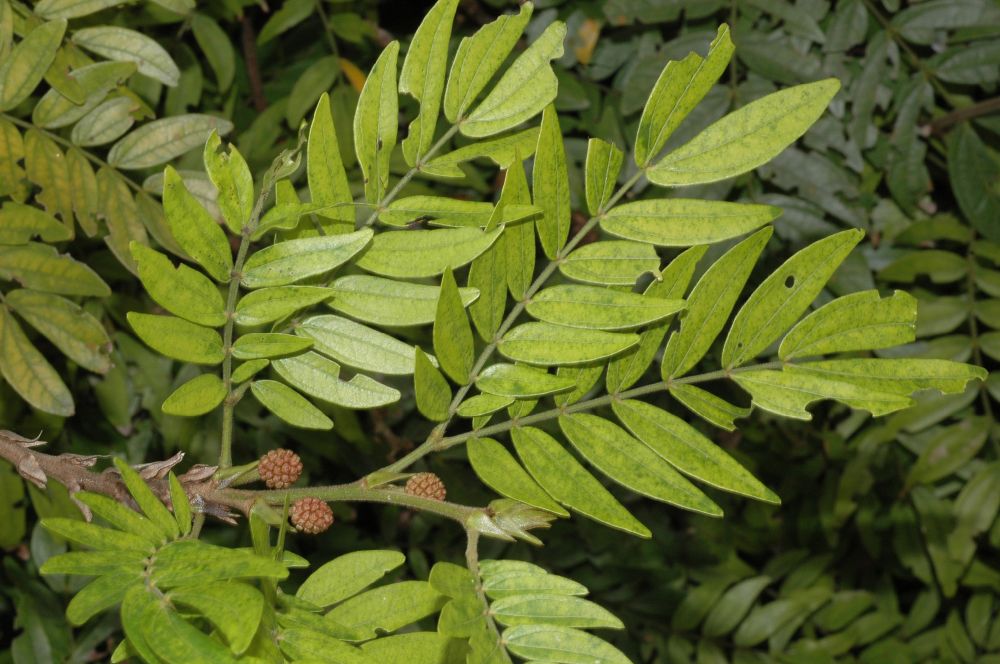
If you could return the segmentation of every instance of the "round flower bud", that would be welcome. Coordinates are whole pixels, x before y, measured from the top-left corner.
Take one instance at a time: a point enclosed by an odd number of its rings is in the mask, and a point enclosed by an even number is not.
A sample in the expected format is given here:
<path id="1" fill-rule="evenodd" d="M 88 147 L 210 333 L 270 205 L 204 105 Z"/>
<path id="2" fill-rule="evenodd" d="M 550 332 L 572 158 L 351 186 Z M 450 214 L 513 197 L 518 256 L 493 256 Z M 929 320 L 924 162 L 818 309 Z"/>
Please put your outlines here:
<path id="1" fill-rule="evenodd" d="M 303 467 L 301 460 L 297 454 L 289 450 L 283 449 L 276 449 L 268 452 L 261 457 L 258 467 L 259 475 L 269 489 L 283 489 L 288 487 L 300 478 Z"/>
<path id="2" fill-rule="evenodd" d="M 309 497 L 297 500 L 290 508 L 290 518 L 293 525 L 300 531 L 310 534 L 317 534 L 328 529 L 334 521 L 333 512 L 327 503 L 319 498 Z"/>
<path id="3" fill-rule="evenodd" d="M 409 478 L 405 486 L 405 492 L 410 495 L 418 496 L 440 501 L 444 500 L 446 496 L 446 487 L 437 475 L 427 472 L 423 472 L 415 474 Z"/>

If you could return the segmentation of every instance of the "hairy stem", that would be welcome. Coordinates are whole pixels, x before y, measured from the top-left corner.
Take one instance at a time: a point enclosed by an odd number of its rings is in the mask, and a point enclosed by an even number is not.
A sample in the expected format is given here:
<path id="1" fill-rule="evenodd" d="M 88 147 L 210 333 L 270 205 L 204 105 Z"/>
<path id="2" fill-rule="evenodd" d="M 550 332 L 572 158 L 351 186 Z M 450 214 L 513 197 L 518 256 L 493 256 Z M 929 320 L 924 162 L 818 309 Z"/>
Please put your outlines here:
<path id="1" fill-rule="evenodd" d="M 500 633 L 495 621 L 490 611 L 489 601 L 484 590 L 480 571 L 478 545 L 480 533 L 472 529 L 467 529 L 466 564 L 474 579 L 476 594 L 482 605 L 484 616 L 489 630 L 492 635 L 497 648 L 502 650 L 501 662 L 511 662 L 502 644 Z"/>

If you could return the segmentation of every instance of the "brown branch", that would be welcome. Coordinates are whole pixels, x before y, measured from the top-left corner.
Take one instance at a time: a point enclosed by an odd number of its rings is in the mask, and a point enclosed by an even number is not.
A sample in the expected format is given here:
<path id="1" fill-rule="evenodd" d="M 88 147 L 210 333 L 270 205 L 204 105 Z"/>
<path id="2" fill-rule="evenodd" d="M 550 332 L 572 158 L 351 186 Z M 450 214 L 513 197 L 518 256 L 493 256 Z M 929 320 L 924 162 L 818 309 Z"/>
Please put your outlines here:
<path id="1" fill-rule="evenodd" d="M 256 111 L 263 112 L 269 105 L 263 91 L 263 83 L 258 60 L 256 46 L 256 36 L 252 21 L 247 13 L 244 13 L 241 20 L 242 34 L 242 48 L 250 86 L 251 100 Z"/>
<path id="2" fill-rule="evenodd" d="M 957 109 L 937 118 L 926 125 L 924 131 L 929 135 L 940 135 L 946 133 L 953 125 L 982 116 L 1000 112 L 1000 97 L 995 97 L 969 106 Z"/>

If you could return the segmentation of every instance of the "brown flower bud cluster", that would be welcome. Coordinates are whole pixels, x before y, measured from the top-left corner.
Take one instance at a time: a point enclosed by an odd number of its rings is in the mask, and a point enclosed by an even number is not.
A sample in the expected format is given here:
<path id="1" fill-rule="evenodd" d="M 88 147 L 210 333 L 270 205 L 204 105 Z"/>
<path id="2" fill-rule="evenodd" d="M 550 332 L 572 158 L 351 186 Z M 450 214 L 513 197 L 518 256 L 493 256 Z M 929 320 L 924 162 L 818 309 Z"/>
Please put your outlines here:
<path id="1" fill-rule="evenodd" d="M 289 450 L 279 448 L 268 452 L 261 457 L 258 467 L 260 477 L 267 487 L 273 489 L 282 489 L 287 488 L 300 478 L 303 467 L 301 460 L 297 454 Z"/>

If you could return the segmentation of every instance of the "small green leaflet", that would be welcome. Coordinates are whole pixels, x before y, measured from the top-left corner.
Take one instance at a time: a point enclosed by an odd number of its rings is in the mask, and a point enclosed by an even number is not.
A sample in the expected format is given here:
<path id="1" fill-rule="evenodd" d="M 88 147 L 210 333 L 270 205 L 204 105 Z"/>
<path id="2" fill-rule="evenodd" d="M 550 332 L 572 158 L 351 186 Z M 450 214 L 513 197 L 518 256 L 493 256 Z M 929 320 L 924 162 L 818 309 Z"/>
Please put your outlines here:
<path id="1" fill-rule="evenodd" d="M 569 513 L 556 503 L 529 475 L 502 444 L 490 438 L 475 438 L 468 441 L 466 445 L 470 463 L 479 478 L 486 484 L 502 495 L 562 516 L 569 516 Z"/>
<path id="2" fill-rule="evenodd" d="M 630 333 L 617 333 L 573 328 L 541 322 L 520 324 L 507 332 L 497 345 L 500 353 L 512 360 L 541 365 L 555 365 L 588 363 L 614 356 L 637 344 L 640 337 Z"/>
<path id="3" fill-rule="evenodd" d="M 483 580 L 483 589 L 489 598 L 496 600 L 530 594 L 543 594 L 551 596 L 582 596 L 588 594 L 588 589 L 580 583 L 568 578 L 548 573 L 544 568 L 527 562 L 515 560 L 482 560 L 480 566 L 480 573 Z"/>
<path id="4" fill-rule="evenodd" d="M 389 335 L 348 319 L 333 315 L 310 316 L 296 326 L 294 334 L 313 340 L 315 350 L 330 357 L 340 363 L 360 370 L 391 375 L 411 375 L 414 370 L 414 352 L 413 347 Z"/>
<path id="5" fill-rule="evenodd" d="M 484 393 L 465 399 L 458 408 L 456 412 L 460 416 L 468 418 L 473 418 L 488 415 L 508 407 L 514 403 L 514 397 L 502 396 Z"/>
<path id="6" fill-rule="evenodd" d="M 17 106 L 29 96 L 41 81 L 46 71 L 54 59 L 66 29 L 67 24 L 65 18 L 42 23 L 28 33 L 20 43 L 4 58 L 4 62 L 0 64 L 0 111 L 7 111 Z"/>
<path id="7" fill-rule="evenodd" d="M 972 380 L 985 380 L 988 374 L 984 368 L 949 360 L 906 358 L 895 359 L 881 358 L 857 358 L 828 360 L 790 365 L 786 365 L 786 370 L 794 374 L 809 374 L 856 385 L 873 391 L 908 396 L 920 390 L 935 389 L 946 394 L 956 394 L 964 391 L 968 382 Z"/>
<path id="8" fill-rule="evenodd" d="M 449 416 L 449 408 L 452 398 L 451 390 L 447 380 L 441 372 L 431 363 L 430 359 L 419 347 L 415 347 L 414 391 L 416 404 L 419 411 L 430 420 L 442 422 L 447 420 Z"/>
<path id="9" fill-rule="evenodd" d="M 492 603 L 490 609 L 498 622 L 506 626 L 527 625 L 556 625 L 566 627 L 624 629 L 624 625 L 612 614 L 595 603 L 578 597 L 540 594 L 527 594 L 502 598 Z"/>
<path id="10" fill-rule="evenodd" d="M 183 250 L 202 266 L 215 280 L 224 283 L 229 281 L 233 266 L 231 249 L 224 232 L 211 216 L 189 192 L 180 176 L 172 166 L 167 166 L 164 176 L 163 193 L 163 207 L 167 222 L 174 237 Z"/>
<path id="11" fill-rule="evenodd" d="M 108 93 L 129 78 L 136 70 L 135 64 L 130 62 L 100 62 L 73 69 L 73 77 L 86 96 L 82 103 L 75 102 L 62 94 L 54 88 L 45 93 L 32 110 L 32 120 L 34 124 L 49 129 L 65 127 L 73 124 L 96 110 L 107 97 Z M 133 98 L 130 108 L 136 108 L 136 103 Z"/>
<path id="12" fill-rule="evenodd" d="M 459 385 L 467 385 L 475 357 L 475 346 L 471 326 L 452 272 L 448 267 L 443 275 L 433 330 L 433 347 L 443 371 Z"/>
<path id="13" fill-rule="evenodd" d="M 379 221 L 392 226 L 404 226 L 412 222 L 427 219 L 436 225 L 455 227 L 482 227 L 486 225 L 493 213 L 493 205 L 487 202 L 462 200 L 441 196 L 418 195 L 396 199 L 379 214 Z"/>
<path id="14" fill-rule="evenodd" d="M 271 358 L 297 354 L 312 347 L 313 343 L 312 339 L 281 333 L 252 333 L 241 335 L 233 345 L 233 357 L 243 360 Z"/>
<path id="15" fill-rule="evenodd" d="M 561 57 L 567 26 L 560 21 L 553 21 L 545 30 L 505 71 L 498 82 L 482 102 L 459 124 L 460 130 L 465 136 L 476 137 L 488 136 L 511 128 L 531 118 L 545 108 L 556 96 L 558 83 L 549 61 Z"/>
<path id="16" fill-rule="evenodd" d="M 914 341 L 917 312 L 917 300 L 903 291 L 895 291 L 891 297 L 881 299 L 877 290 L 871 290 L 851 294 L 833 300 L 804 318 L 791 329 L 782 341 L 778 355 L 781 360 L 859 350 L 881 349 Z"/>
<path id="17" fill-rule="evenodd" d="M 33 10 L 37 15 L 47 19 L 65 18 L 65 19 L 81 17 L 120 4 L 120 0 L 42 0 L 34 6 Z"/>
<path id="18" fill-rule="evenodd" d="M 575 403 L 581 399 L 591 391 L 597 383 L 603 373 L 604 367 L 604 362 L 598 362 L 587 365 L 565 366 L 558 367 L 556 375 L 573 379 L 575 383 L 573 390 L 555 395 L 554 400 L 557 406 L 563 406 Z"/>
<path id="19" fill-rule="evenodd" d="M 235 368 L 231 376 L 231 384 L 239 384 L 248 380 L 265 368 L 270 364 L 269 359 L 255 359 L 242 363 Z"/>
<path id="20" fill-rule="evenodd" d="M 201 273 L 183 264 L 175 269 L 171 260 L 166 256 L 140 243 L 132 242 L 129 247 L 138 267 L 139 277 L 146 291 L 155 302 L 170 312 L 194 323 L 211 327 L 222 327 L 226 322 L 225 305 L 217 286 Z"/>
<path id="21" fill-rule="evenodd" d="M 216 20 L 200 13 L 195 13 L 191 18 L 191 26 L 194 37 L 215 75 L 218 88 L 221 92 L 227 91 L 231 85 L 235 76 L 236 62 L 234 48 L 227 35 Z"/>
<path id="22" fill-rule="evenodd" d="M 132 62 L 137 65 L 138 72 L 171 87 L 176 86 L 180 78 L 180 71 L 168 52 L 153 39 L 139 32 L 125 28 L 109 26 L 99 26 L 78 29 L 73 32 L 72 39 L 74 44 L 111 60 Z"/>
<path id="23" fill-rule="evenodd" d="M 683 473 L 695 479 L 715 487 L 762 501 L 776 504 L 780 503 L 779 497 L 762 484 L 729 455 L 686 422 L 665 411 L 640 401 L 628 400 L 612 403 L 613 411 L 631 433 Z"/>
<path id="24" fill-rule="evenodd" d="M 724 367 L 731 368 L 741 365 L 757 356 L 790 327 L 811 304 L 840 264 L 864 236 L 862 230 L 848 230 L 825 238 L 799 251 L 765 279 L 750 296 L 736 316 L 731 326 L 722 351 L 721 362 Z"/>
<path id="25" fill-rule="evenodd" d="M 28 403 L 41 411 L 64 417 L 72 416 L 75 410 L 72 395 L 58 374 L 39 351 L 32 345 L 17 322 L 5 307 L 0 307 L 0 373 L 9 385 Z"/>
<path id="26" fill-rule="evenodd" d="M 518 301 L 523 298 L 532 281 L 536 255 L 536 247 L 534 222 L 530 220 L 524 223 L 512 224 L 506 227 L 496 246 L 507 262 L 504 270 L 510 294 Z M 532 202 L 522 160 L 515 160 L 505 174 L 503 187 L 493 215 L 487 225 L 487 229 L 496 229 L 509 208 L 517 207 L 527 207 Z M 502 314 L 498 307 L 496 314 Z"/>
<path id="27" fill-rule="evenodd" d="M 472 143 L 435 158 L 422 167 L 422 172 L 439 177 L 464 178 L 466 173 L 458 166 L 463 162 L 487 157 L 500 168 L 507 169 L 514 160 L 528 158 L 534 153 L 539 135 L 539 127 L 533 127 L 497 137 Z"/>
<path id="28" fill-rule="evenodd" d="M 159 353 L 171 358 L 191 363 L 212 365 L 221 363 L 225 357 L 221 336 L 215 331 L 179 318 L 129 312 L 127 318 L 133 329 L 144 342 Z"/>
<path id="29" fill-rule="evenodd" d="M 127 97 L 116 97 L 99 104 L 86 114 L 73 126 L 70 136 L 72 142 L 76 145 L 83 147 L 90 147 L 107 144 L 118 139 L 133 126 L 134 122 L 133 114 L 138 108 L 135 100 Z"/>
<path id="30" fill-rule="evenodd" d="M 333 428 L 333 422 L 323 413 L 295 390 L 280 382 L 271 380 L 261 380 L 251 383 L 250 388 L 255 398 L 270 411 L 286 422 L 297 427 L 309 429 L 328 430 Z"/>
<path id="31" fill-rule="evenodd" d="M 307 146 L 307 173 L 311 201 L 315 204 L 336 206 L 321 216 L 325 219 L 333 220 L 337 227 L 352 230 L 355 217 L 353 201 L 344 166 L 333 120 L 329 95 L 324 92 L 318 101 L 310 127 Z"/>
<path id="32" fill-rule="evenodd" d="M 252 175 L 243 157 L 232 144 L 224 146 L 217 132 L 213 131 L 206 142 L 203 156 L 207 174 L 218 191 L 217 203 L 229 229 L 238 236 L 250 219 L 254 204 L 254 187 Z"/>
<path id="33" fill-rule="evenodd" d="M 401 395 L 397 390 L 381 384 L 367 376 L 359 373 L 347 381 L 339 379 L 340 365 L 312 351 L 297 356 L 275 360 L 272 363 L 278 374 L 294 387 L 317 398 L 351 409 L 367 409 L 379 407 L 398 401 Z"/>
<path id="34" fill-rule="evenodd" d="M 567 167 L 565 150 L 557 113 L 554 105 L 549 105 L 543 112 L 532 175 L 532 190 L 533 202 L 542 208 L 543 213 L 537 224 L 538 236 L 546 256 L 550 259 L 554 259 L 565 244 L 569 234 L 571 218 L 569 177 Z M 588 174 L 589 172 L 589 156 L 588 152 Z"/>
<path id="35" fill-rule="evenodd" d="M 211 411 L 222 402 L 226 395 L 226 388 L 217 374 L 202 374 L 180 386 L 165 400 L 161 407 L 164 414 L 190 417 L 202 415 Z"/>
<path id="36" fill-rule="evenodd" d="M 457 228 L 453 229 L 423 230 L 383 232 L 375 235 L 369 247 L 356 261 L 356 265 L 369 272 L 383 276 L 409 278 L 437 276 L 449 268 L 455 269 L 468 263 L 480 255 L 496 242 L 503 229 L 484 232 L 476 228 Z"/>
<path id="37" fill-rule="evenodd" d="M 0 244 L 10 245 L 19 244 L 25 244 L 34 237 L 50 243 L 69 240 L 73 237 L 71 230 L 49 214 L 33 206 L 25 205 L 12 201 L 5 201 L 0 212 Z"/>
<path id="38" fill-rule="evenodd" d="M 503 15 L 479 29 L 473 36 L 463 38 L 455 55 L 447 83 L 444 101 L 445 117 L 454 124 L 463 116 L 504 62 L 520 37 L 532 14 L 533 6 L 530 2 L 521 5 L 517 15 Z"/>
<path id="39" fill-rule="evenodd" d="M 185 114 L 152 121 L 131 132 L 112 146 L 107 158 L 108 163 L 115 168 L 131 170 L 136 169 L 143 169 L 163 164 L 196 148 L 202 147 L 212 131 L 217 131 L 220 135 L 229 133 L 234 126 L 227 120 L 208 115 L 194 114 Z"/>
<path id="40" fill-rule="evenodd" d="M 113 367 L 110 356 L 111 342 L 104 327 L 100 321 L 75 303 L 56 295 L 25 289 L 14 289 L 5 294 L 6 304 L 16 312 L 30 325 L 48 339 L 64 354 L 82 367 L 94 372 L 104 374 Z"/>
<path id="41" fill-rule="evenodd" d="M 30 242 L 24 245 L 4 246 L 0 245 L 0 280 L 14 280 L 25 287 L 36 290 L 67 295 L 107 297 L 111 293 L 110 288 L 89 266 L 75 260 L 68 255 L 58 254 L 56 248 L 42 243 Z"/>
<path id="42" fill-rule="evenodd" d="M 590 243 L 576 249 L 559 263 L 559 270 L 565 276 L 576 281 L 605 285 L 633 286 L 638 278 L 645 273 L 657 274 L 660 260 L 655 247 L 647 243 L 624 240 L 607 240 Z"/>
<path id="43" fill-rule="evenodd" d="M 336 280 L 330 285 L 336 293 L 328 305 L 335 310 L 368 323 L 387 326 L 408 326 L 429 324 L 434 321 L 440 289 L 436 286 L 409 283 L 365 275 L 349 275 Z M 468 306 L 480 296 L 476 288 L 460 288 L 459 292 L 464 306 Z"/>
<path id="44" fill-rule="evenodd" d="M 550 435 L 535 427 L 513 428 L 511 435 L 518 455 L 531 475 L 552 497 L 570 509 L 609 526 L 645 538 L 651 537 L 650 531 L 634 517 L 568 452 Z"/>
<path id="45" fill-rule="evenodd" d="M 483 392 L 499 396 L 505 396 L 520 399 L 533 398 L 572 389 L 576 381 L 550 374 L 540 369 L 522 365 L 494 364 L 482 370 L 474 383 Z"/>
<path id="46" fill-rule="evenodd" d="M 740 236 L 755 230 L 777 218 L 781 213 L 780 208 L 764 205 L 690 199 L 650 199 L 623 204 L 612 208 L 600 222 L 602 229 L 615 236 L 661 246 L 671 246 L 682 247 L 719 242 Z"/>
<path id="47" fill-rule="evenodd" d="M 602 639 L 583 631 L 567 627 L 552 625 L 519 625 L 503 631 L 502 638 L 505 646 L 512 653 L 529 661 L 576 662 L 586 662 L 590 664 L 629 664 L 630 660 L 616 648 Z"/>
<path id="48" fill-rule="evenodd" d="M 398 128 L 398 99 L 396 89 L 396 71 L 399 43 L 393 40 L 382 52 L 368 76 L 359 99 L 354 119 L 355 150 L 363 172 L 366 200 L 373 204 L 380 201 L 388 185 L 390 155 L 396 143 Z"/>
<path id="49" fill-rule="evenodd" d="M 690 185 L 717 181 L 747 172 L 771 160 L 801 136 L 821 115 L 840 88 L 839 80 L 832 78 L 784 89 L 761 98 L 727 115 L 704 130 L 685 145 L 670 153 L 647 171 L 647 177 L 653 183 L 665 186 Z"/>
<path id="50" fill-rule="evenodd" d="M 448 55 L 448 46 L 458 0 L 439 0 L 427 13 L 415 32 L 404 61 L 399 81 L 400 92 L 412 95 L 420 104 L 419 114 L 410 124 L 408 136 L 402 143 L 404 157 L 409 165 L 413 165 L 426 153 L 433 143 L 445 83 Z"/>
<path id="51" fill-rule="evenodd" d="M 669 389 L 671 396 L 704 420 L 728 431 L 733 431 L 737 428 L 734 420 L 750 415 L 751 409 L 737 407 L 709 392 L 693 385 L 679 383 L 672 385 Z"/>
<path id="52" fill-rule="evenodd" d="M 333 608 L 327 615 L 327 620 L 344 625 L 356 631 L 362 641 L 377 637 L 378 631 L 391 632 L 430 615 L 437 613 L 447 600 L 445 596 L 438 593 L 425 581 L 403 581 L 368 590 L 347 600 Z"/>
<path id="53" fill-rule="evenodd" d="M 401 566 L 405 561 L 405 556 L 397 551 L 379 550 L 355 551 L 335 558 L 317 568 L 301 585 L 296 593 L 296 597 L 322 607 L 330 606 L 355 595 L 380 579 L 387 573 Z"/>
<path id="54" fill-rule="evenodd" d="M 333 295 L 334 291 L 329 288 L 314 286 L 280 286 L 255 290 L 243 296 L 237 304 L 234 317 L 237 324 L 248 326 L 257 326 L 283 319 L 308 306 L 324 301 Z"/>
<path id="55" fill-rule="evenodd" d="M 476 290 L 479 296 L 469 309 L 469 313 L 479 335 L 486 342 L 492 341 L 505 316 L 508 290 L 507 285 L 507 257 L 504 245 L 497 243 L 472 262 L 467 281 L 468 286 Z"/>
<path id="56" fill-rule="evenodd" d="M 656 158 L 670 136 L 705 96 L 725 70 L 735 50 L 729 32 L 729 26 L 722 24 L 704 59 L 692 51 L 683 60 L 667 62 L 651 92 L 639 122 L 635 144 L 635 162 L 641 168 L 645 168 Z"/>
<path id="57" fill-rule="evenodd" d="M 559 417 L 559 425 L 564 434 L 583 457 L 617 483 L 651 498 L 710 516 L 722 516 L 722 510 L 653 450 L 634 438 L 614 423 L 590 414 L 581 413 Z"/>
<path id="58" fill-rule="evenodd" d="M 725 325 L 758 257 L 771 236 L 773 230 L 769 227 L 757 232 L 728 251 L 704 273 L 687 299 L 687 309 L 680 322 L 680 329 L 672 333 L 665 348 L 661 368 L 661 376 L 665 379 L 682 376 L 697 364 L 708 350 Z"/>
<path id="59" fill-rule="evenodd" d="M 588 146 L 585 164 L 585 193 L 588 211 L 593 215 L 598 215 L 614 193 L 624 157 L 623 152 L 615 146 L 600 139 L 592 138 L 588 140 Z"/>
<path id="60" fill-rule="evenodd" d="M 542 290 L 533 296 L 526 307 L 528 313 L 539 320 L 575 328 L 598 330 L 626 330 L 646 325 L 682 310 L 685 306 L 684 300 L 651 298 L 632 293 L 622 292 L 596 286 L 574 285 L 558 285 Z"/>
<path id="61" fill-rule="evenodd" d="M 369 244 L 373 234 L 372 229 L 363 229 L 349 234 L 321 236 L 289 240 L 274 244 L 255 253 L 248 259 L 244 267 L 241 283 L 248 288 L 256 288 L 287 285 L 306 278 L 326 273 L 348 261 Z"/>

